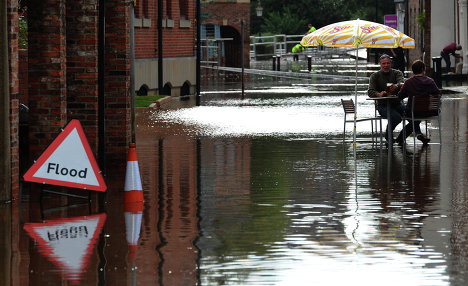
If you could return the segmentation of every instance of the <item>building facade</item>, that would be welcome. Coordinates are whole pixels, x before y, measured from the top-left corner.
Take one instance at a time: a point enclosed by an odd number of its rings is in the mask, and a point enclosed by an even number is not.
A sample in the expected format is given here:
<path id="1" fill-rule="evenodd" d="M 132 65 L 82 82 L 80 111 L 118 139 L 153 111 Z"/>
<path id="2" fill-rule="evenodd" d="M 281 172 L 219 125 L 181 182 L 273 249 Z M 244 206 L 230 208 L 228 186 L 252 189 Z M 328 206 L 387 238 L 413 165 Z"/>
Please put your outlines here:
<path id="1" fill-rule="evenodd" d="M 202 21 L 202 29 L 201 34 L 203 40 L 213 40 L 218 42 L 222 47 L 221 51 L 222 55 L 222 65 L 230 67 L 242 67 L 242 46 L 243 46 L 244 62 L 244 67 L 250 67 L 249 57 L 250 45 L 250 0 L 219 0 L 209 1 L 203 0 L 203 10 L 207 16 Z M 242 43 L 242 34 L 243 36 L 243 44 Z"/>
<path id="2" fill-rule="evenodd" d="M 195 0 L 167 0 L 161 1 L 163 7 L 158 7 L 158 0 L 136 0 L 134 25 L 135 37 L 135 87 L 139 95 L 152 94 L 164 94 L 174 96 L 194 94 L 196 83 L 196 35 Z M 162 28 L 161 33 L 158 27 L 159 9 L 162 9 Z M 160 43 L 162 47 L 162 61 L 159 60 L 160 53 L 159 49 Z M 157 80 L 161 75 L 157 74 L 162 70 L 162 84 Z M 164 90 L 157 90 L 161 85 Z M 162 62 L 162 69 L 158 66 Z"/>
<path id="3" fill-rule="evenodd" d="M 431 58 L 440 56 L 440 52 L 448 43 L 455 42 L 462 46 L 462 50 L 457 52 L 463 56 L 462 60 L 463 64 L 461 74 L 468 74 L 468 60 L 467 56 L 468 46 L 468 23 L 467 19 L 468 7 L 467 0 L 453 0 L 447 1 L 425 0 L 426 20 L 426 43 L 428 48 L 426 48 L 426 64 L 431 61 Z M 452 56 L 452 67 L 455 67 L 457 62 L 455 62 Z M 442 61 L 442 67 L 446 66 L 445 65 L 444 61 Z"/>

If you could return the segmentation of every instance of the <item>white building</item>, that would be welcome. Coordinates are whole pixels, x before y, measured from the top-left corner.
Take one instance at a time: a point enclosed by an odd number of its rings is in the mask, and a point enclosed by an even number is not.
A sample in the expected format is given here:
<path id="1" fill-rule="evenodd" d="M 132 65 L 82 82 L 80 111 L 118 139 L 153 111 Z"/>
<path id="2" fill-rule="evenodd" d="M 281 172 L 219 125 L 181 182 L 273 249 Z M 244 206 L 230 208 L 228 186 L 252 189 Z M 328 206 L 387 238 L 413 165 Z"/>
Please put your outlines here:
<path id="1" fill-rule="evenodd" d="M 467 4 L 468 0 L 430 0 L 431 9 L 430 18 L 430 57 L 440 56 L 440 52 L 444 47 L 446 45 L 452 42 L 456 42 L 462 46 L 462 51 L 457 52 L 463 55 L 463 66 L 462 73 L 467 75 L 468 71 L 468 24 L 467 19 L 468 13 Z M 455 67 L 456 63 L 452 56 L 452 66 Z M 442 67 L 445 67 L 445 62 L 442 60 Z"/>

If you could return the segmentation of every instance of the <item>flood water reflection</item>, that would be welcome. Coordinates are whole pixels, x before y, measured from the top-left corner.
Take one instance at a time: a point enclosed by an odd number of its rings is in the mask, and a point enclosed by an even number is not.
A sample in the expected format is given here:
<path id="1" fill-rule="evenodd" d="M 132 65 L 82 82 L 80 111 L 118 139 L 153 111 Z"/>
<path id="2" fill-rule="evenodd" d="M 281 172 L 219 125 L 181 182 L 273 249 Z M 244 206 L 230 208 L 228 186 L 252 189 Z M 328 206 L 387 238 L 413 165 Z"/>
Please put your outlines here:
<path id="1" fill-rule="evenodd" d="M 203 94 L 200 106 L 164 110 L 138 109 L 137 151 L 145 201 L 142 211 L 123 205 L 124 167 L 111 167 L 106 179 L 109 189 L 103 206 L 91 205 L 79 208 L 67 208 L 44 215 L 39 213 L 44 207 L 37 204 L 31 195 L 23 208 L 18 250 L 22 259 L 12 275 L 13 285 L 46 285 L 46 281 L 66 280 L 63 285 L 384 285 L 463 285 L 468 277 L 468 207 L 466 98 L 463 94 L 446 95 L 443 101 L 443 144 L 413 145 L 410 139 L 406 149 L 395 147 L 391 153 L 370 142 L 370 125 L 359 124 L 356 158 L 350 143 L 351 132 L 347 133 L 347 144 L 342 144 L 343 112 L 339 99 L 353 97 L 352 88 L 344 87 L 337 94 L 321 93 L 322 89 L 300 82 L 288 92 L 271 92 L 279 87 L 269 89 L 252 87 L 243 100 L 237 90 L 223 93 L 212 90 Z M 104 210 L 105 222 L 95 242 L 90 238 L 84 249 L 77 244 L 51 247 L 58 236 L 86 229 L 90 237 L 92 227 L 80 219 L 100 217 L 100 210 Z M 65 248 L 72 249 L 75 274 L 71 280 L 65 263 L 54 263 Z M 374 114 L 373 105 L 360 88 L 358 114 Z M 31 234 L 30 229 L 42 226 L 60 226 L 49 231 L 49 241 L 45 242 Z M 52 196 L 46 203 L 53 206 L 61 201 Z M 438 141 L 437 129 L 430 128 L 433 140 Z M 138 225 L 129 228 L 131 219 Z"/>

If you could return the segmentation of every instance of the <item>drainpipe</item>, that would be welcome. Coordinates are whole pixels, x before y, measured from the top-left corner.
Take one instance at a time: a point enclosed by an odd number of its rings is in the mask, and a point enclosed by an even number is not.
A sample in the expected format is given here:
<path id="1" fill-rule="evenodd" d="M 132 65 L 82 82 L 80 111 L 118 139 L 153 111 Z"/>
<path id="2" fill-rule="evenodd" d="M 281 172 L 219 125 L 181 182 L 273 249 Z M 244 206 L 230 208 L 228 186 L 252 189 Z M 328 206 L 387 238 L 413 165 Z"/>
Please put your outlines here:
<path id="1" fill-rule="evenodd" d="M 242 70 L 241 74 L 242 92 L 242 99 L 244 99 L 244 88 L 245 90 L 244 81 L 244 21 L 242 18 L 241 23 L 241 58 L 242 66 L 241 64 Z"/>
<path id="2" fill-rule="evenodd" d="M 158 92 L 160 96 L 162 94 L 163 86 L 163 33 L 162 25 L 163 9 L 163 2 L 162 0 L 158 0 Z"/>
<path id="3" fill-rule="evenodd" d="M 9 59 L 8 46 L 7 11 L 7 1 L 2 1 L 2 6 L 0 7 L 1 27 L 0 36 L 1 34 L 1 46 L 0 51 L 2 60 L 0 70 L 2 99 L 1 103 L 2 105 L 2 114 L 0 122 L 1 128 L 1 132 L 0 155 L 3 160 L 0 169 L 1 186 L 0 195 L 0 201 L 7 201 L 11 199 L 11 168 L 10 164 L 11 160 L 10 139 L 10 123 L 9 119 L 10 113 L 9 79 L 8 72 L 9 68 L 8 63 Z"/>
<path id="4" fill-rule="evenodd" d="M 201 36 L 201 21 L 200 0 L 197 0 L 196 3 L 196 106 L 200 106 L 200 80 L 201 76 L 200 68 L 200 64 Z"/>
<path id="5" fill-rule="evenodd" d="M 134 31 L 134 1 L 131 1 L 130 6 L 130 62 L 131 60 L 130 67 L 130 81 L 131 103 L 131 142 L 134 143 L 136 142 L 136 137 L 135 108 L 135 54 Z"/>
<path id="6" fill-rule="evenodd" d="M 105 4 L 106 0 L 99 0 L 98 29 L 98 162 L 101 170 L 105 170 L 105 87 L 104 82 L 105 60 Z"/>
<path id="7" fill-rule="evenodd" d="M 462 70 L 462 74 L 467 74 L 468 72 L 468 57 L 467 59 L 468 52 L 467 54 L 468 48 L 468 38 L 467 34 L 468 20 L 468 5 L 467 0 L 461 0 L 458 2 L 459 8 L 459 14 L 460 22 L 459 29 L 457 29 L 461 32 L 460 34 L 459 43 L 462 47 L 462 51 L 461 52 L 463 64 Z"/>

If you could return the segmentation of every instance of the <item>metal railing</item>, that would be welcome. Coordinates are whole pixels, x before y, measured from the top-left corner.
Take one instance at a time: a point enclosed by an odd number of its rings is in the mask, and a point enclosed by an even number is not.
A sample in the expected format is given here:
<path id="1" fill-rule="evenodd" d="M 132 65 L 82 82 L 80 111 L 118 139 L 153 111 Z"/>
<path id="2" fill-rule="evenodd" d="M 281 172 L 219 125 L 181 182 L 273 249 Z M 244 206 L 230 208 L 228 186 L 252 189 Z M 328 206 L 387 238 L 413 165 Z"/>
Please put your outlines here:
<path id="1" fill-rule="evenodd" d="M 291 51 L 292 47 L 299 43 L 304 35 L 292 35 L 278 34 L 280 35 L 264 36 L 250 36 L 250 58 L 261 59 L 265 59 L 274 56 L 282 55 L 286 54 Z"/>

